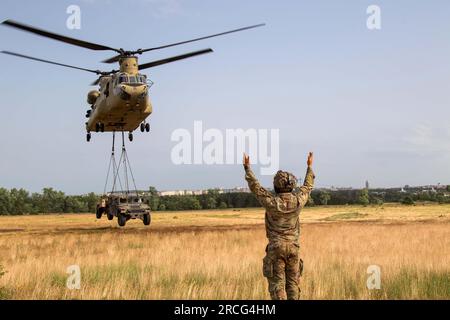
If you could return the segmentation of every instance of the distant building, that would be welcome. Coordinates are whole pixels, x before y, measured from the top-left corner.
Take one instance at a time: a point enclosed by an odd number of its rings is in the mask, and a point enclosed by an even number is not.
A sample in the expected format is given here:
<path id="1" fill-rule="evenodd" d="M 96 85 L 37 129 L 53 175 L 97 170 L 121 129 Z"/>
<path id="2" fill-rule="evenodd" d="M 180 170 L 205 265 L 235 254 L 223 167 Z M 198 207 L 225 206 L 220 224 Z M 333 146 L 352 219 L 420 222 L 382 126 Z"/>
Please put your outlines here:
<path id="1" fill-rule="evenodd" d="M 224 192 L 222 193 L 250 193 L 250 189 L 245 187 L 234 187 L 236 188 L 226 189 L 220 189 Z"/>
<path id="2" fill-rule="evenodd" d="M 161 196 L 169 196 L 180 195 L 184 195 L 185 193 L 185 191 L 183 190 L 172 190 L 168 191 L 161 191 L 157 193 Z"/>
<path id="3" fill-rule="evenodd" d="M 369 183 L 367 179 L 365 183 L 365 187 L 368 191 L 369 187 Z"/>
<path id="4" fill-rule="evenodd" d="M 202 189 L 198 190 L 171 190 L 159 191 L 157 195 L 162 196 L 191 195 L 198 195 L 207 194 L 209 189 Z M 241 187 L 234 187 L 236 188 L 226 189 L 218 188 L 214 189 L 217 193 L 221 194 L 226 193 L 248 193 L 250 192 L 249 188 Z"/>

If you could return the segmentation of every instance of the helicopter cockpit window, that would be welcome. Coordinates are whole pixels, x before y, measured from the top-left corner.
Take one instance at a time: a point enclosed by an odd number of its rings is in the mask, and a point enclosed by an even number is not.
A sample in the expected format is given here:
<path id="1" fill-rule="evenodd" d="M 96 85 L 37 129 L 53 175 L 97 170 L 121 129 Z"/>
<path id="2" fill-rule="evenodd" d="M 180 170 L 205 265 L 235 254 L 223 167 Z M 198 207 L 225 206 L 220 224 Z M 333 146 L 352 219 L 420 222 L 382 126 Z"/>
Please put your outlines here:
<path id="1" fill-rule="evenodd" d="M 119 83 L 127 83 L 128 81 L 128 77 L 125 75 L 121 75 L 119 78 Z"/>
<path id="2" fill-rule="evenodd" d="M 121 75 L 118 79 L 118 83 L 122 83 L 137 84 L 145 84 L 146 82 L 146 77 L 143 75 L 135 75 L 137 76 L 131 75 Z"/>
<path id="3" fill-rule="evenodd" d="M 129 83 L 133 84 L 137 83 L 137 80 L 135 76 L 129 76 Z"/>

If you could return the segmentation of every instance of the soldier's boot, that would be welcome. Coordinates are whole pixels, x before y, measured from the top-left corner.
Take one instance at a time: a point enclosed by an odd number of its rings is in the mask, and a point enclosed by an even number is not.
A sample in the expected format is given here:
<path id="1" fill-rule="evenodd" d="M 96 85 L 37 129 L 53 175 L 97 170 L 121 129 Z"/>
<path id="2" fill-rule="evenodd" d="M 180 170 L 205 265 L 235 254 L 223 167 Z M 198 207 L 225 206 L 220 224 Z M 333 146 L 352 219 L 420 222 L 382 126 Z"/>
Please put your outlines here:
<path id="1" fill-rule="evenodd" d="M 286 292 L 284 288 L 280 288 L 270 292 L 271 298 L 273 300 L 286 300 L 287 298 Z"/>

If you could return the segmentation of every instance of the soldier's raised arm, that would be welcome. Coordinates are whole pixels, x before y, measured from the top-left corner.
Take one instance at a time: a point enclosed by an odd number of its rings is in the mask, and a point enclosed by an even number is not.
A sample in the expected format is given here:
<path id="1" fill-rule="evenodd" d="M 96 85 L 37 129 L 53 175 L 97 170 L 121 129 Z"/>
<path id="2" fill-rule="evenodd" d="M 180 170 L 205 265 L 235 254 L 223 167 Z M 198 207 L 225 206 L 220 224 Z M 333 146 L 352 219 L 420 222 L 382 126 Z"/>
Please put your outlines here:
<path id="1" fill-rule="evenodd" d="M 313 158 L 313 154 L 314 153 L 310 152 L 309 153 L 307 161 L 307 169 L 305 177 L 303 186 L 300 187 L 298 192 L 297 195 L 298 200 L 301 206 L 304 206 L 307 202 L 311 192 L 313 188 L 315 176 L 313 171 L 312 168 Z"/>
<path id="2" fill-rule="evenodd" d="M 268 208 L 275 206 L 275 200 L 271 192 L 267 191 L 259 182 L 250 167 L 250 161 L 249 156 L 244 153 L 243 163 L 245 171 L 245 178 L 251 191 L 256 197 L 259 202 L 263 207 Z"/>

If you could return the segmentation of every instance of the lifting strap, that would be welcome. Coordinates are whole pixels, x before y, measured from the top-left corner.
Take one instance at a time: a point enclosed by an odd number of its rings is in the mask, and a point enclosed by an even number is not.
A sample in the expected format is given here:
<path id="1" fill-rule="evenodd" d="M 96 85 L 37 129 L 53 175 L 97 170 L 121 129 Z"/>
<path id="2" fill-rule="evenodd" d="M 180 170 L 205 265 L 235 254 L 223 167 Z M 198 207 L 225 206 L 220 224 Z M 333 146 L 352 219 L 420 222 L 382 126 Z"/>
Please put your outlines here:
<path id="1" fill-rule="evenodd" d="M 121 155 L 117 164 L 115 157 L 115 133 L 113 130 L 112 148 L 110 160 L 106 179 L 104 189 L 104 194 L 106 194 L 110 172 L 112 172 L 113 176 L 113 183 L 111 193 L 115 192 L 117 184 L 118 183 L 121 189 L 116 191 L 125 192 L 127 195 L 130 194 L 129 183 L 129 177 L 128 173 L 130 173 L 132 182 L 134 187 L 134 191 L 138 197 L 138 194 L 134 176 L 131 167 L 130 163 L 125 146 L 124 132 L 122 130 L 122 146 Z M 122 184 L 122 180 L 120 176 L 120 167 L 123 163 L 123 179 L 125 186 L 125 190 Z"/>

